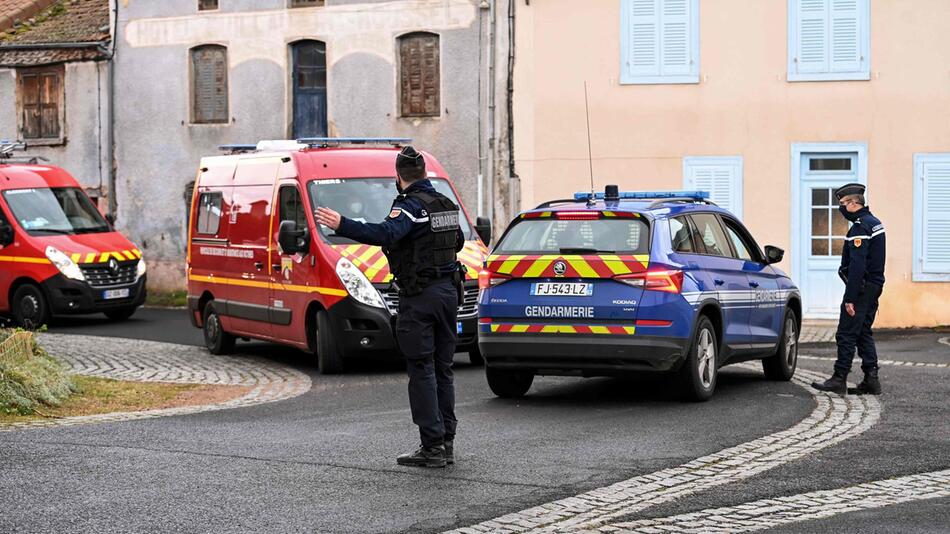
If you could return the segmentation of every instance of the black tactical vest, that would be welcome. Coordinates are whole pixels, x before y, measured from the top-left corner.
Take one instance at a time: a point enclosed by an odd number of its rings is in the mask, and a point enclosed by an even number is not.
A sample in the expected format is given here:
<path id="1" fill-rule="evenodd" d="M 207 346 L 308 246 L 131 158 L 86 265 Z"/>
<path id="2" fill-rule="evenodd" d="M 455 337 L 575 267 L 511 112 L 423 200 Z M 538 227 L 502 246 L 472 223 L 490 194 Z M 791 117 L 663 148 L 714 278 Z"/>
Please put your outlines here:
<path id="1" fill-rule="evenodd" d="M 439 268 L 457 261 L 456 254 L 456 241 L 459 230 L 459 207 L 444 195 L 436 192 L 410 191 L 405 195 L 421 201 L 428 217 L 428 229 L 420 238 L 413 238 L 417 234 L 413 232 L 394 246 L 383 249 L 401 294 L 410 295 L 418 294 L 434 280 L 440 276 Z"/>

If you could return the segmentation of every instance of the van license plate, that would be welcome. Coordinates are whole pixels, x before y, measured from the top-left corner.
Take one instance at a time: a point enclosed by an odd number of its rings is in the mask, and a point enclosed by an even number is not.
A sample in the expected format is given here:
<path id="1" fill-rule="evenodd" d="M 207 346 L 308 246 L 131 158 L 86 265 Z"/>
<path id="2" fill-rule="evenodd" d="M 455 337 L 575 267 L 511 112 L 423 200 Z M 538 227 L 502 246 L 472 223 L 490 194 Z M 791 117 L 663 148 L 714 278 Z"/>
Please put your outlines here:
<path id="1" fill-rule="evenodd" d="M 530 294 L 534 296 L 592 296 L 593 287 L 592 283 L 549 282 L 540 282 L 532 284 Z"/>
<path id="2" fill-rule="evenodd" d="M 103 291 L 103 299 L 107 300 L 112 299 L 127 298 L 130 294 L 130 289 L 125 288 L 123 289 L 107 290 Z"/>

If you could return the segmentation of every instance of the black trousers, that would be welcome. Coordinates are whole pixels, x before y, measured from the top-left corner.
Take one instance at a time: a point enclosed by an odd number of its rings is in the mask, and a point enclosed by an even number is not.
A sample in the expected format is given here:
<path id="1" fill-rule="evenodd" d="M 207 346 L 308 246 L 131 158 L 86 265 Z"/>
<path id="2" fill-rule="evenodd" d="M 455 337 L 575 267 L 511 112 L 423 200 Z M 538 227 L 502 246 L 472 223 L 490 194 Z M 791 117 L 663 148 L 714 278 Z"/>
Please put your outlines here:
<path id="1" fill-rule="evenodd" d="M 457 339 L 457 293 L 451 277 L 435 280 L 418 295 L 401 297 L 396 324 L 397 342 L 406 359 L 409 379 L 408 392 L 413 421 L 419 428 L 422 445 L 428 447 L 440 445 L 445 441 L 453 440 L 456 432 L 454 377 L 452 368 Z"/>
<path id="2" fill-rule="evenodd" d="M 833 368 L 846 375 L 850 370 L 856 348 L 858 354 L 862 361 L 861 369 L 865 372 L 878 369 L 878 359 L 872 332 L 872 328 L 878 308 L 879 298 L 882 292 L 882 286 L 874 284 L 865 284 L 854 304 L 856 313 L 853 317 L 847 314 L 843 302 L 841 306 L 838 328 L 836 333 L 837 351 L 837 358 Z"/>

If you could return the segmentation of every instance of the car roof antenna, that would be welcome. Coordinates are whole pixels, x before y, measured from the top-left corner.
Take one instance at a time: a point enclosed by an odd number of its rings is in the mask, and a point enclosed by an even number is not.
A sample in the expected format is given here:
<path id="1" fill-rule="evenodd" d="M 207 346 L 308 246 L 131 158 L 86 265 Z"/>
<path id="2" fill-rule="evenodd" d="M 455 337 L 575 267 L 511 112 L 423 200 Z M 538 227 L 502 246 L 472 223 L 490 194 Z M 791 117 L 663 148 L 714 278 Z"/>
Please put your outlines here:
<path id="1" fill-rule="evenodd" d="M 592 161 L 591 140 L 590 128 L 589 113 L 588 90 L 586 79 L 584 83 L 585 99 L 585 109 L 587 129 L 588 150 L 588 154 L 590 178 L 591 194 L 586 205 L 593 206 L 595 194 Z"/>

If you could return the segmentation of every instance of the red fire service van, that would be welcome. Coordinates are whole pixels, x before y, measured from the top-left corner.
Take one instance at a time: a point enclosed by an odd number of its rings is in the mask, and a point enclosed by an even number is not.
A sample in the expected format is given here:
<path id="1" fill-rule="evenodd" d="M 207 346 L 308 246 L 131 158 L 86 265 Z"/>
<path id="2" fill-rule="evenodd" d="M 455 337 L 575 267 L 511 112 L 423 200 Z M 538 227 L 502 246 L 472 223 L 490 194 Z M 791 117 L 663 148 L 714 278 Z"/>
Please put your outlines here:
<path id="1" fill-rule="evenodd" d="M 52 315 L 91 313 L 101 312 L 113 320 L 129 318 L 145 300 L 146 266 L 140 251 L 105 218 L 73 177 L 61 168 L 39 163 L 39 158 L 13 157 L 13 151 L 25 149 L 25 145 L 0 142 L 0 313 L 11 315 L 20 326 L 33 329 L 47 323 Z"/>
<path id="2" fill-rule="evenodd" d="M 394 163 L 400 146 L 409 139 L 318 138 L 293 141 L 263 141 L 255 145 L 223 145 L 230 154 L 201 159 L 193 198 L 187 265 L 189 311 L 193 325 L 203 329 L 207 348 L 214 354 L 230 352 L 237 338 L 252 338 L 288 344 L 316 354 L 319 370 L 324 373 L 340 372 L 345 359 L 362 355 L 397 355 L 392 324 L 399 302 L 386 259 L 380 247 L 358 244 L 314 223 L 313 212 L 317 206 L 327 206 L 356 221 L 379 222 L 387 217 L 396 193 Z M 490 240 L 489 221 L 480 218 L 477 232 L 466 214 L 460 219 L 467 243 L 457 257 L 468 269 L 463 301 L 458 312 L 459 351 L 468 351 L 474 363 L 480 361 L 477 346 L 477 275 L 488 252 L 484 243 Z M 425 153 L 428 175 L 436 189 L 461 205 L 443 167 L 432 155 Z"/>

